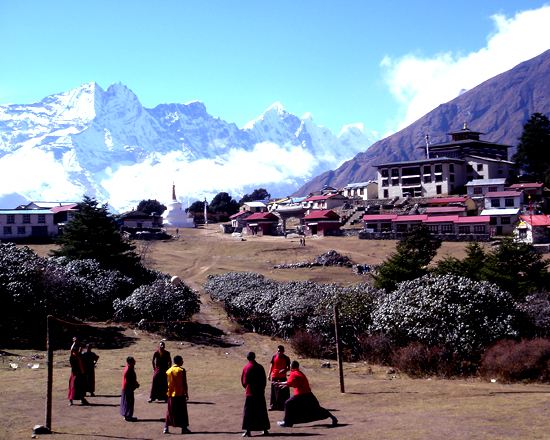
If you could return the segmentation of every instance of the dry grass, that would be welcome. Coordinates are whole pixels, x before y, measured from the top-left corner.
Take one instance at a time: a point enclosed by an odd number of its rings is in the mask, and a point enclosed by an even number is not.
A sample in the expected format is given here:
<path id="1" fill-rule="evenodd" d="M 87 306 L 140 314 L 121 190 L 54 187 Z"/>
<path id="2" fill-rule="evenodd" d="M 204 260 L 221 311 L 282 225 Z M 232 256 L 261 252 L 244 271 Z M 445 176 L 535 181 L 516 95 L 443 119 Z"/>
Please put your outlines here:
<path id="1" fill-rule="evenodd" d="M 332 411 L 340 420 L 342 426 L 331 429 L 325 421 L 284 429 L 275 425 L 282 413 L 269 413 L 274 437 L 303 436 L 336 439 L 547 439 L 550 412 L 548 408 L 549 390 L 545 385 L 506 385 L 477 380 L 414 380 L 398 375 L 388 375 L 385 369 L 360 363 L 344 365 L 346 394 L 340 394 L 337 368 L 323 369 L 320 360 L 302 359 L 301 363 L 321 404 Z M 95 351 L 101 356 L 96 372 L 98 397 L 89 399 L 93 405 L 68 407 L 66 397 L 69 369 L 67 365 L 68 351 L 56 351 L 54 370 L 53 434 L 48 438 L 71 439 L 161 439 L 165 406 L 159 403 L 147 404 L 151 375 L 150 359 L 158 341 L 156 336 L 139 330 L 125 329 L 120 336 L 130 338 L 126 348 L 103 347 Z M 298 270 L 271 270 L 274 264 L 311 260 L 318 254 L 334 249 L 359 263 L 377 264 L 394 250 L 394 243 L 361 241 L 353 238 L 321 238 L 308 240 L 306 248 L 299 248 L 296 240 L 272 237 L 252 237 L 241 243 L 220 233 L 214 225 L 204 229 L 180 232 L 180 239 L 156 244 L 153 256 L 153 267 L 179 276 L 195 288 L 199 288 L 208 274 L 245 270 L 259 272 L 278 280 L 311 280 L 322 282 L 356 283 L 363 279 L 344 268 L 325 268 Z M 248 351 L 255 351 L 261 364 L 268 365 L 270 355 L 281 341 L 251 333 L 244 333 L 234 324 L 226 320 L 221 307 L 202 296 L 203 307 L 195 319 L 225 331 L 222 344 L 207 344 L 205 340 L 167 341 L 167 350 L 183 356 L 188 374 L 191 399 L 189 407 L 193 438 L 220 439 L 239 437 L 244 393 L 238 380 Z M 46 381 L 45 359 L 30 360 L 35 354 L 8 347 L 9 354 L 0 368 L 0 438 L 10 440 L 29 438 L 33 424 L 43 424 Z M 137 376 L 142 385 L 136 394 L 136 415 L 140 420 L 133 424 L 124 422 L 118 413 L 121 377 L 125 359 L 130 353 L 137 359 Z M 449 252 L 458 257 L 463 256 L 464 245 L 446 243 L 439 256 Z M 38 370 L 27 369 L 26 364 L 41 363 Z M 48 252 L 45 247 L 34 247 L 41 256 Z M 10 369 L 9 362 L 21 365 L 15 372 Z M 286 345 L 292 359 L 295 355 Z"/>

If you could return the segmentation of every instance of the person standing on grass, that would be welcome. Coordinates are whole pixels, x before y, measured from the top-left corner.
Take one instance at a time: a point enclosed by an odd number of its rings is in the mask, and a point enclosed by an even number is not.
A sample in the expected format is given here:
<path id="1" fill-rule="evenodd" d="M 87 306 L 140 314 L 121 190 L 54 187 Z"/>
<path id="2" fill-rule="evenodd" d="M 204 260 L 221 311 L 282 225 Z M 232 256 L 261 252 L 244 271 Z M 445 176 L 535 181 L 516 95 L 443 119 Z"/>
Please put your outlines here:
<path id="1" fill-rule="evenodd" d="M 69 406 L 73 406 L 73 400 L 81 400 L 81 405 L 89 405 L 89 402 L 85 399 L 86 391 L 86 378 L 81 357 L 81 347 L 74 337 L 69 361 L 71 369 L 71 375 L 70 375 L 68 392 Z"/>
<path id="2" fill-rule="evenodd" d="M 83 365 L 84 372 L 86 377 L 86 387 L 85 391 L 90 393 L 90 397 L 95 397 L 95 367 L 99 358 L 97 354 L 92 351 L 92 344 L 88 343 L 86 346 L 86 351 L 82 353 L 81 357 Z"/>
<path id="3" fill-rule="evenodd" d="M 134 390 L 139 388 L 140 384 L 138 383 L 135 368 L 136 361 L 131 355 L 126 358 L 127 364 L 123 375 L 122 386 L 120 413 L 126 421 L 132 422 L 137 420 L 137 418 L 133 417 L 135 400 L 134 397 Z"/>
<path id="4" fill-rule="evenodd" d="M 285 411 L 284 420 L 276 423 L 283 427 L 291 427 L 295 424 L 304 423 L 321 420 L 328 418 L 332 418 L 332 426 L 336 426 L 338 422 L 337 418 L 324 408 L 320 407 L 319 402 L 312 392 L 307 378 L 303 372 L 299 369 L 299 364 L 296 360 L 291 362 L 291 371 L 287 382 L 278 383 L 277 385 L 281 387 L 295 387 L 294 395 L 287 400 L 285 404 Z"/>
<path id="5" fill-rule="evenodd" d="M 244 367 L 241 377 L 241 384 L 246 390 L 246 397 L 244 406 L 242 427 L 245 431 L 242 437 L 251 437 L 251 431 L 263 431 L 263 435 L 269 435 L 268 430 L 270 429 L 270 425 L 265 398 L 266 376 L 264 367 L 256 362 L 254 352 L 249 352 L 247 356 L 248 364 Z"/>
<path id="6" fill-rule="evenodd" d="M 168 435 L 169 431 L 168 426 L 178 427 L 182 427 L 182 434 L 186 434 L 192 432 L 188 429 L 189 421 L 187 407 L 187 402 L 189 398 L 186 376 L 186 370 L 182 368 L 183 360 L 181 356 L 177 355 L 174 358 L 174 365 L 166 373 L 168 380 L 168 399 L 166 416 L 165 421 L 165 427 L 163 433 Z"/>
<path id="7" fill-rule="evenodd" d="M 284 346 L 279 345 L 276 354 L 272 356 L 270 370 L 268 375 L 268 379 L 271 380 L 271 389 L 270 406 L 269 411 L 283 411 L 285 402 L 290 398 L 290 391 L 288 387 L 284 388 L 277 387 L 277 382 L 285 382 L 287 377 L 287 373 L 290 369 L 290 358 L 284 354 Z"/>
<path id="8" fill-rule="evenodd" d="M 171 366 L 170 352 L 165 350 L 165 344 L 162 340 L 158 345 L 159 349 L 153 354 L 152 362 L 154 373 L 151 388 L 150 397 L 147 403 L 151 403 L 155 400 L 160 400 L 167 401 L 167 395 L 168 385 L 166 373 Z"/>

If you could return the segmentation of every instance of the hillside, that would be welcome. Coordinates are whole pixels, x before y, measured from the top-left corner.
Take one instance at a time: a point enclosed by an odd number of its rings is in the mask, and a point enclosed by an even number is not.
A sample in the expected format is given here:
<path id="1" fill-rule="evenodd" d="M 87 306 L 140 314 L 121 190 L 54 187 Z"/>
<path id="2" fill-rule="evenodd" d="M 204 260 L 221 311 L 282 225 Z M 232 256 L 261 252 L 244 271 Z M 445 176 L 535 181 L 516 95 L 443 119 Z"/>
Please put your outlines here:
<path id="1" fill-rule="evenodd" d="M 418 148 L 425 145 L 425 135 L 429 134 L 431 142 L 436 143 L 448 140 L 446 133 L 452 130 L 460 129 L 465 121 L 470 129 L 486 133 L 481 139 L 515 147 L 523 129 L 523 125 L 534 112 L 550 115 L 550 88 L 548 78 L 550 71 L 550 50 L 540 55 L 488 80 L 454 99 L 439 106 L 406 128 L 372 145 L 367 151 L 359 153 L 352 159 L 345 162 L 338 168 L 321 174 L 310 181 L 292 195 L 303 196 L 326 185 L 341 187 L 354 182 L 363 182 L 376 177 L 376 169 L 372 166 L 379 163 L 419 159 L 423 158 L 423 150 Z M 513 154 L 516 149 L 510 149 L 508 154 Z"/>

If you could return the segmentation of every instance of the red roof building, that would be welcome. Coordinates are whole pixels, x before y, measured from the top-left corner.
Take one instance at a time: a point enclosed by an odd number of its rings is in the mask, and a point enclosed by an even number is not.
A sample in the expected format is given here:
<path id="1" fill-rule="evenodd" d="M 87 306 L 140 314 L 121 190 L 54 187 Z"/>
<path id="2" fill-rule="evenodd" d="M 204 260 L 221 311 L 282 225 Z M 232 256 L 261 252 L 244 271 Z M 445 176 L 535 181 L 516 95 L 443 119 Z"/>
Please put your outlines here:
<path id="1" fill-rule="evenodd" d="M 273 227 L 277 225 L 279 221 L 279 217 L 274 214 L 270 212 L 261 212 L 257 213 L 254 213 L 245 219 L 246 221 L 246 229 L 248 235 L 272 235 L 272 231 Z"/>
<path id="2" fill-rule="evenodd" d="M 314 235 L 321 236 L 327 235 L 327 232 L 331 230 L 340 230 L 340 216 L 331 210 L 323 210 L 319 211 L 314 211 L 302 218 L 305 224 L 305 234 L 310 236 Z"/>

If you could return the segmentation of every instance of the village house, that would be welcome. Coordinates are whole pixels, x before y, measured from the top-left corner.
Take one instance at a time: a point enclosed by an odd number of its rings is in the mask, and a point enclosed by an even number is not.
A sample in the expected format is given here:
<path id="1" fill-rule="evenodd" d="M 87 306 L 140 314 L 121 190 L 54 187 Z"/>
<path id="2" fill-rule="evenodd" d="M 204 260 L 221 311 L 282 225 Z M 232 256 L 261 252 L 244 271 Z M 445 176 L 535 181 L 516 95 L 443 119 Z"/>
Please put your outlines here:
<path id="1" fill-rule="evenodd" d="M 434 197 L 440 195 L 446 195 L 456 192 L 470 181 L 482 179 L 504 178 L 517 175 L 517 168 L 513 162 L 507 160 L 509 146 L 479 140 L 483 133 L 471 131 L 464 123 L 463 129 L 448 133 L 452 137 L 451 141 L 422 146 L 426 153 L 426 158 L 422 160 L 383 163 L 377 165 L 378 195 L 380 199 L 415 197 Z"/>
<path id="2" fill-rule="evenodd" d="M 246 231 L 248 235 L 273 235 L 276 230 L 277 225 L 279 221 L 279 217 L 272 213 L 268 212 L 252 213 L 250 216 L 246 218 Z"/>
<path id="3" fill-rule="evenodd" d="M 163 221 L 162 217 L 154 213 L 150 215 L 140 211 L 131 210 L 120 215 L 120 219 L 122 228 L 129 229 L 157 229 L 163 227 Z"/>
<path id="4" fill-rule="evenodd" d="M 535 244 L 546 243 L 550 242 L 550 216 L 546 215 L 521 215 L 520 220 L 514 231 L 514 235 L 517 240 L 527 243 Z"/>
<path id="5" fill-rule="evenodd" d="M 443 215 L 430 216 L 424 215 L 370 214 L 363 216 L 363 220 L 365 232 L 372 234 L 379 234 L 368 238 L 382 238 L 383 235 L 398 234 L 406 232 L 417 226 L 422 225 L 426 225 L 431 233 L 439 235 L 455 236 L 466 235 L 469 240 L 486 239 L 489 234 L 489 218 L 477 216 Z"/>
<path id="6" fill-rule="evenodd" d="M 312 236 L 314 235 L 321 236 L 327 235 L 328 231 L 336 231 L 340 229 L 340 216 L 331 210 L 322 210 L 320 211 L 313 211 L 307 215 L 302 219 L 305 226 L 305 235 Z"/>
<path id="7" fill-rule="evenodd" d="M 268 210 L 265 202 L 261 201 L 253 201 L 249 202 L 245 202 L 240 208 L 240 211 L 247 211 L 251 213 L 264 212 Z"/>
<path id="8" fill-rule="evenodd" d="M 242 210 L 237 213 L 230 216 L 229 218 L 231 221 L 231 226 L 233 231 L 240 231 L 246 228 L 246 220 L 252 213 L 248 211 Z"/>
<path id="9" fill-rule="evenodd" d="M 515 223 L 517 222 L 519 217 L 523 194 L 521 191 L 497 191 L 485 193 L 484 202 L 484 210 L 479 214 L 482 216 L 488 216 L 490 219 L 490 226 L 492 231 L 492 235 L 507 235 L 513 232 Z"/>
<path id="10" fill-rule="evenodd" d="M 338 194 L 329 194 L 325 195 L 315 195 L 304 199 L 301 203 L 303 208 L 309 213 L 314 210 L 331 210 L 342 205 L 344 202 L 348 201 L 348 198 L 342 195 Z"/>
<path id="11" fill-rule="evenodd" d="M 497 192 L 504 191 L 506 187 L 507 182 L 507 178 L 497 178 L 495 179 L 475 179 L 469 182 L 465 185 L 467 190 L 467 196 L 474 198 L 481 198 L 485 196 L 488 192 Z"/>
<path id="12" fill-rule="evenodd" d="M 346 185 L 343 189 L 343 195 L 350 199 L 355 198 L 359 198 L 365 200 L 378 198 L 378 183 L 375 181 L 370 180 L 370 181 L 358 183 L 353 183 Z"/>
<path id="13" fill-rule="evenodd" d="M 54 221 L 54 213 L 49 209 L 16 209 L 12 210 L 0 210 L 0 241 L 22 241 L 32 239 L 42 240 L 46 238 L 52 239 L 56 237 L 58 233 L 58 228 Z"/>

